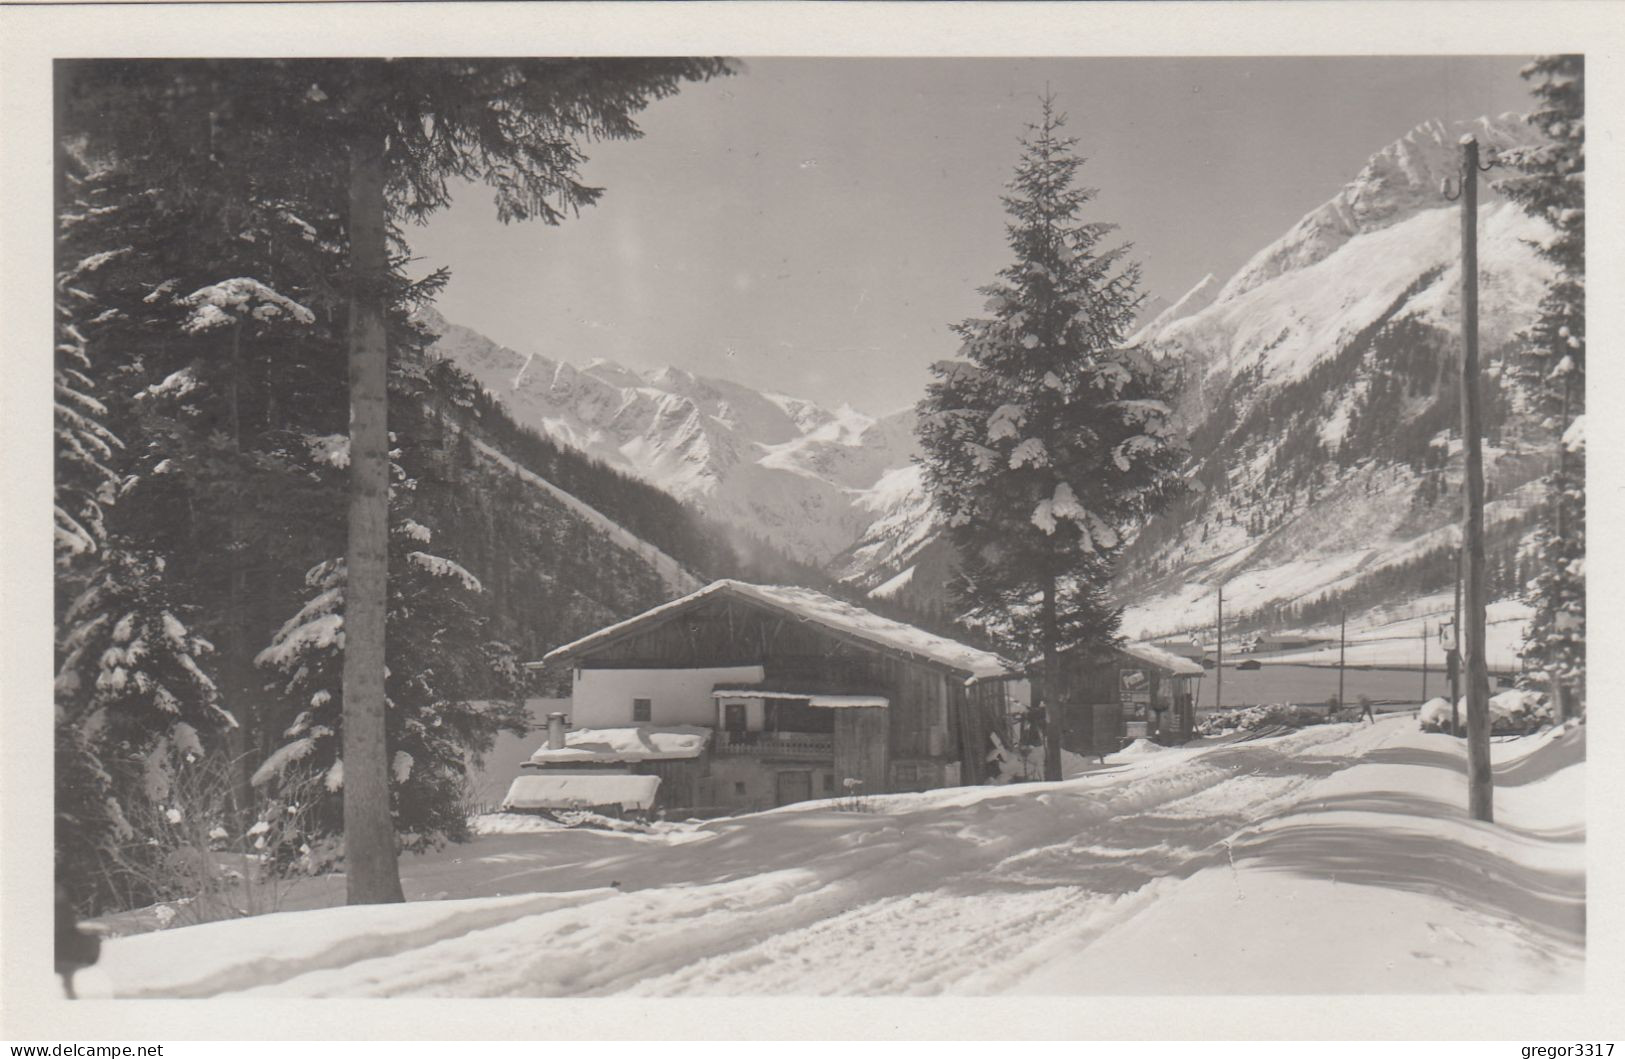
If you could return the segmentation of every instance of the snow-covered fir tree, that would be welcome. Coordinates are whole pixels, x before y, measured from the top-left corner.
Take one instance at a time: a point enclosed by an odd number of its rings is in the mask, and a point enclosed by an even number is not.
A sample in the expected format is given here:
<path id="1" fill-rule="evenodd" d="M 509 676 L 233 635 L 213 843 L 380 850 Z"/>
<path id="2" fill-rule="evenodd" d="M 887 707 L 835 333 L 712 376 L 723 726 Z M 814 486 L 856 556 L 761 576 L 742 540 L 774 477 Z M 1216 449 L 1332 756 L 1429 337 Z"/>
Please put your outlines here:
<path id="1" fill-rule="evenodd" d="M 90 572 L 105 559 L 106 530 L 104 509 L 116 496 L 119 475 L 110 465 L 122 444 L 104 423 L 108 409 L 95 395 L 96 385 L 86 330 L 102 311 L 81 284 L 86 274 L 104 265 L 116 251 L 77 256 L 78 246 L 62 246 L 61 256 L 76 258 L 58 270 L 56 285 L 55 406 L 54 549 L 58 573 L 55 636 L 59 668 L 72 651 L 70 644 L 90 638 L 103 615 L 88 615 L 73 606 Z M 90 719 L 91 710 L 81 674 L 65 670 L 62 677 L 71 693 L 55 695 L 54 730 L 56 876 L 73 900 L 88 903 L 91 880 L 103 874 L 99 868 L 111 862 L 118 845 L 131 835 L 111 774 L 105 768 Z M 65 157 L 58 175 L 67 199 L 82 208 L 86 170 Z"/>
<path id="2" fill-rule="evenodd" d="M 499 731 L 525 732 L 528 719 L 522 704 L 522 673 L 511 647 L 483 635 L 486 622 L 477 605 L 483 586 L 462 565 L 435 552 L 430 529 L 401 513 L 391 527 L 386 733 L 391 769 L 391 811 L 402 848 L 413 853 L 468 836 L 464 785 L 470 758 L 490 750 Z M 316 792 L 324 803 L 308 815 L 310 833 L 298 837 L 300 845 L 338 855 L 344 781 L 342 675 L 346 578 L 342 558 L 316 565 L 306 576 L 312 594 L 257 659 L 265 671 L 279 675 L 277 686 L 296 714 L 283 733 L 285 741 L 258 767 L 253 782 L 271 791 Z M 396 512 L 409 508 L 414 482 L 396 462 L 392 468 Z M 311 854 L 290 847 L 275 851 L 283 861 Z"/>
<path id="3" fill-rule="evenodd" d="M 1182 450 L 1170 423 L 1169 373 L 1138 350 L 1119 348 L 1139 303 L 1137 266 L 1127 260 L 1127 247 L 1101 245 L 1115 226 L 1081 217 L 1095 192 L 1074 182 L 1084 161 L 1061 131 L 1065 119 L 1046 96 L 1003 200 L 1013 260 L 983 292 L 989 315 L 956 324 L 961 357 L 933 365 L 934 380 L 919 407 L 924 478 L 958 551 L 960 575 L 957 589 L 969 619 L 994 631 L 1025 656 L 1041 658 L 1044 674 L 1058 673 L 1058 651 L 1076 645 L 1109 643 L 1117 634 L 1120 611 L 1105 593 L 1113 561 L 1127 532 L 1164 506 L 1176 490 Z M 1060 700 L 1065 691 L 1046 679 L 1042 693 L 1046 714 L 1046 777 L 1060 779 Z"/>
<path id="4" fill-rule="evenodd" d="M 1546 481 L 1547 507 L 1544 522 L 1531 539 L 1536 571 L 1526 590 L 1534 609 L 1522 656 L 1533 676 L 1551 690 L 1560 717 L 1583 713 L 1585 701 L 1586 645 L 1585 593 L 1586 517 L 1585 472 L 1586 345 L 1585 304 L 1585 144 L 1584 57 L 1576 54 L 1542 57 L 1522 69 L 1539 104 L 1527 119 L 1546 136 L 1545 142 L 1503 154 L 1502 159 L 1520 172 L 1497 183 L 1497 189 L 1551 226 L 1555 234 L 1538 248 L 1559 272 L 1541 301 L 1538 319 L 1521 338 L 1520 354 L 1509 371 L 1534 414 L 1558 441 L 1557 463 Z"/>
<path id="5" fill-rule="evenodd" d="M 93 904 L 138 904 L 155 896 L 145 882 L 155 875 L 149 859 L 163 853 L 128 823 L 141 809 L 162 804 L 169 794 L 175 760 L 205 755 L 204 739 L 236 726 L 205 666 L 214 646 L 194 632 L 184 619 L 185 608 L 171 597 L 162 558 L 111 537 L 83 590 L 62 615 L 56 687 L 58 766 L 68 772 L 58 777 L 58 871 L 75 882 L 70 890 Z"/>

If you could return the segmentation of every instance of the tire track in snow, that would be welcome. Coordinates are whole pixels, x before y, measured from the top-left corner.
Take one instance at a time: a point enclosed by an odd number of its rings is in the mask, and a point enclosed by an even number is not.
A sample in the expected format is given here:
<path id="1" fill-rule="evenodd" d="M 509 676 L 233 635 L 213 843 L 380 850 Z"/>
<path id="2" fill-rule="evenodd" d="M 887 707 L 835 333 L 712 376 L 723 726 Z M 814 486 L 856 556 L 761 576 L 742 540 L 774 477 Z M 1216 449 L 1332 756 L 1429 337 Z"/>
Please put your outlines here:
<path id="1" fill-rule="evenodd" d="M 1202 770 L 1183 772 L 1165 798 L 1151 797 L 1128 816 L 1107 816 L 1081 835 L 1011 854 L 985 870 L 963 873 L 927 891 L 878 899 L 783 935 L 770 935 L 734 951 L 695 962 L 672 974 L 637 981 L 627 992 L 640 995 L 769 993 L 827 995 L 993 993 L 1039 966 L 1055 948 L 1079 949 L 1148 905 L 1174 884 L 1227 855 L 1226 839 L 1251 822 L 1302 799 L 1305 787 L 1360 760 L 1358 756 L 1324 759 L 1259 745 L 1240 751 L 1218 748 L 1201 756 Z M 1324 730 L 1313 735 L 1301 732 L 1289 749 L 1343 741 L 1347 731 Z M 1191 791 L 1192 780 L 1213 779 L 1212 785 Z"/>
<path id="2" fill-rule="evenodd" d="M 1359 762 L 1362 753 L 1383 741 L 1378 733 L 1339 726 L 1236 747 L 1214 747 L 1157 761 L 1036 788 L 877 798 L 873 815 L 847 821 L 822 808 L 775 814 L 727 835 L 734 843 L 776 828 L 806 842 L 800 849 L 765 840 L 757 871 L 605 895 L 588 906 L 555 907 L 402 943 L 369 959 L 294 968 L 248 991 L 262 995 L 499 996 L 742 994 L 997 992 L 1059 948 L 1076 951 L 1133 916 L 1183 879 L 1225 855 L 1224 839 L 1298 799 L 1320 778 Z M 695 871 L 710 842 L 689 841 L 687 871 Z M 651 842 L 648 857 L 677 852 Z"/>

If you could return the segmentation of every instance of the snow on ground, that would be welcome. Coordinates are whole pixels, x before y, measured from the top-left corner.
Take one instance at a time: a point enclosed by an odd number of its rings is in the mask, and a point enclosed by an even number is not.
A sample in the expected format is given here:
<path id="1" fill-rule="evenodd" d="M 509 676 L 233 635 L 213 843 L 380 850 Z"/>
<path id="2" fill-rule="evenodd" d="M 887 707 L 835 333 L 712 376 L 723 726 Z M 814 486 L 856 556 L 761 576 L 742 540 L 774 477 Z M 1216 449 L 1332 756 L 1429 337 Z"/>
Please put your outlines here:
<path id="1" fill-rule="evenodd" d="M 559 828 L 491 836 L 404 863 L 409 904 L 369 908 L 322 908 L 110 940 L 103 969 L 116 995 L 467 996 L 814 994 L 1578 991 L 1584 984 L 1584 728 L 1495 743 L 1498 825 L 1466 820 L 1461 741 L 1420 732 L 1408 715 L 1372 725 L 1325 725 L 1270 739 L 1111 756 L 1064 781 L 803 803 L 734 819 L 666 825 L 648 834 Z M 328 904 L 341 898 L 341 879 L 297 897 Z"/>

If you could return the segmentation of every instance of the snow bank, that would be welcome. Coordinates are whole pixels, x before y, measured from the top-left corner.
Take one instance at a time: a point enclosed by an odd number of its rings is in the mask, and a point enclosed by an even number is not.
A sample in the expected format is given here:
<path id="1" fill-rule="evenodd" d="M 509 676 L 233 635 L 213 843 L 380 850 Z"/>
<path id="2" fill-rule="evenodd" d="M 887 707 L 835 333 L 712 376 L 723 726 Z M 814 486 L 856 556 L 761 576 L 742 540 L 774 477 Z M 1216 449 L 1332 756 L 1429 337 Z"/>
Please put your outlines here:
<path id="1" fill-rule="evenodd" d="M 1372 744 L 1349 764 L 1308 788 L 1312 794 L 1223 838 L 1216 861 L 1085 947 L 1059 953 L 1014 988 L 1015 992 L 1085 994 L 1306 994 L 1571 993 L 1585 988 L 1584 731 L 1517 739 L 1493 745 L 1496 825 L 1466 818 L 1465 750 L 1460 742 L 1391 721 L 1351 733 Z"/>
<path id="2" fill-rule="evenodd" d="M 498 812 L 481 814 L 475 817 L 472 823 L 472 830 L 476 835 L 487 836 L 532 834 L 560 830 L 564 825 L 549 817 L 534 814 Z"/>
<path id="3" fill-rule="evenodd" d="M 605 890 L 563 894 L 532 894 L 471 900 L 414 902 L 406 904 L 350 906 L 266 915 L 109 940 L 104 946 L 102 966 L 117 997 L 201 997 L 250 988 L 325 969 L 347 967 L 384 954 L 415 948 L 530 915 L 602 899 Z"/>

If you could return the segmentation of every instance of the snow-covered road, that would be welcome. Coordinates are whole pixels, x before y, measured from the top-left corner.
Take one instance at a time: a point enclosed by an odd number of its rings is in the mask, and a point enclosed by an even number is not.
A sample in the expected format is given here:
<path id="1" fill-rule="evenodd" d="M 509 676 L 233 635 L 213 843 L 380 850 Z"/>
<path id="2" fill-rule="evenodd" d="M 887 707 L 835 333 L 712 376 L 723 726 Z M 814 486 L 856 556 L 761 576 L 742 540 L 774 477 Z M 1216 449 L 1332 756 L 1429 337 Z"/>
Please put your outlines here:
<path id="1" fill-rule="evenodd" d="M 1125 755 L 1065 783 L 958 789 L 872 799 L 861 813 L 818 802 L 646 836 L 572 830 L 492 836 L 406 865 L 409 905 L 316 909 L 119 939 L 108 943 L 105 970 L 117 995 L 468 996 L 1186 992 L 1368 992 L 1579 989 L 1583 983 L 1583 731 L 1497 743 L 1499 827 L 1466 821 L 1460 744 L 1418 731 L 1408 716 L 1370 726 L 1332 725 L 1256 742 Z"/>

